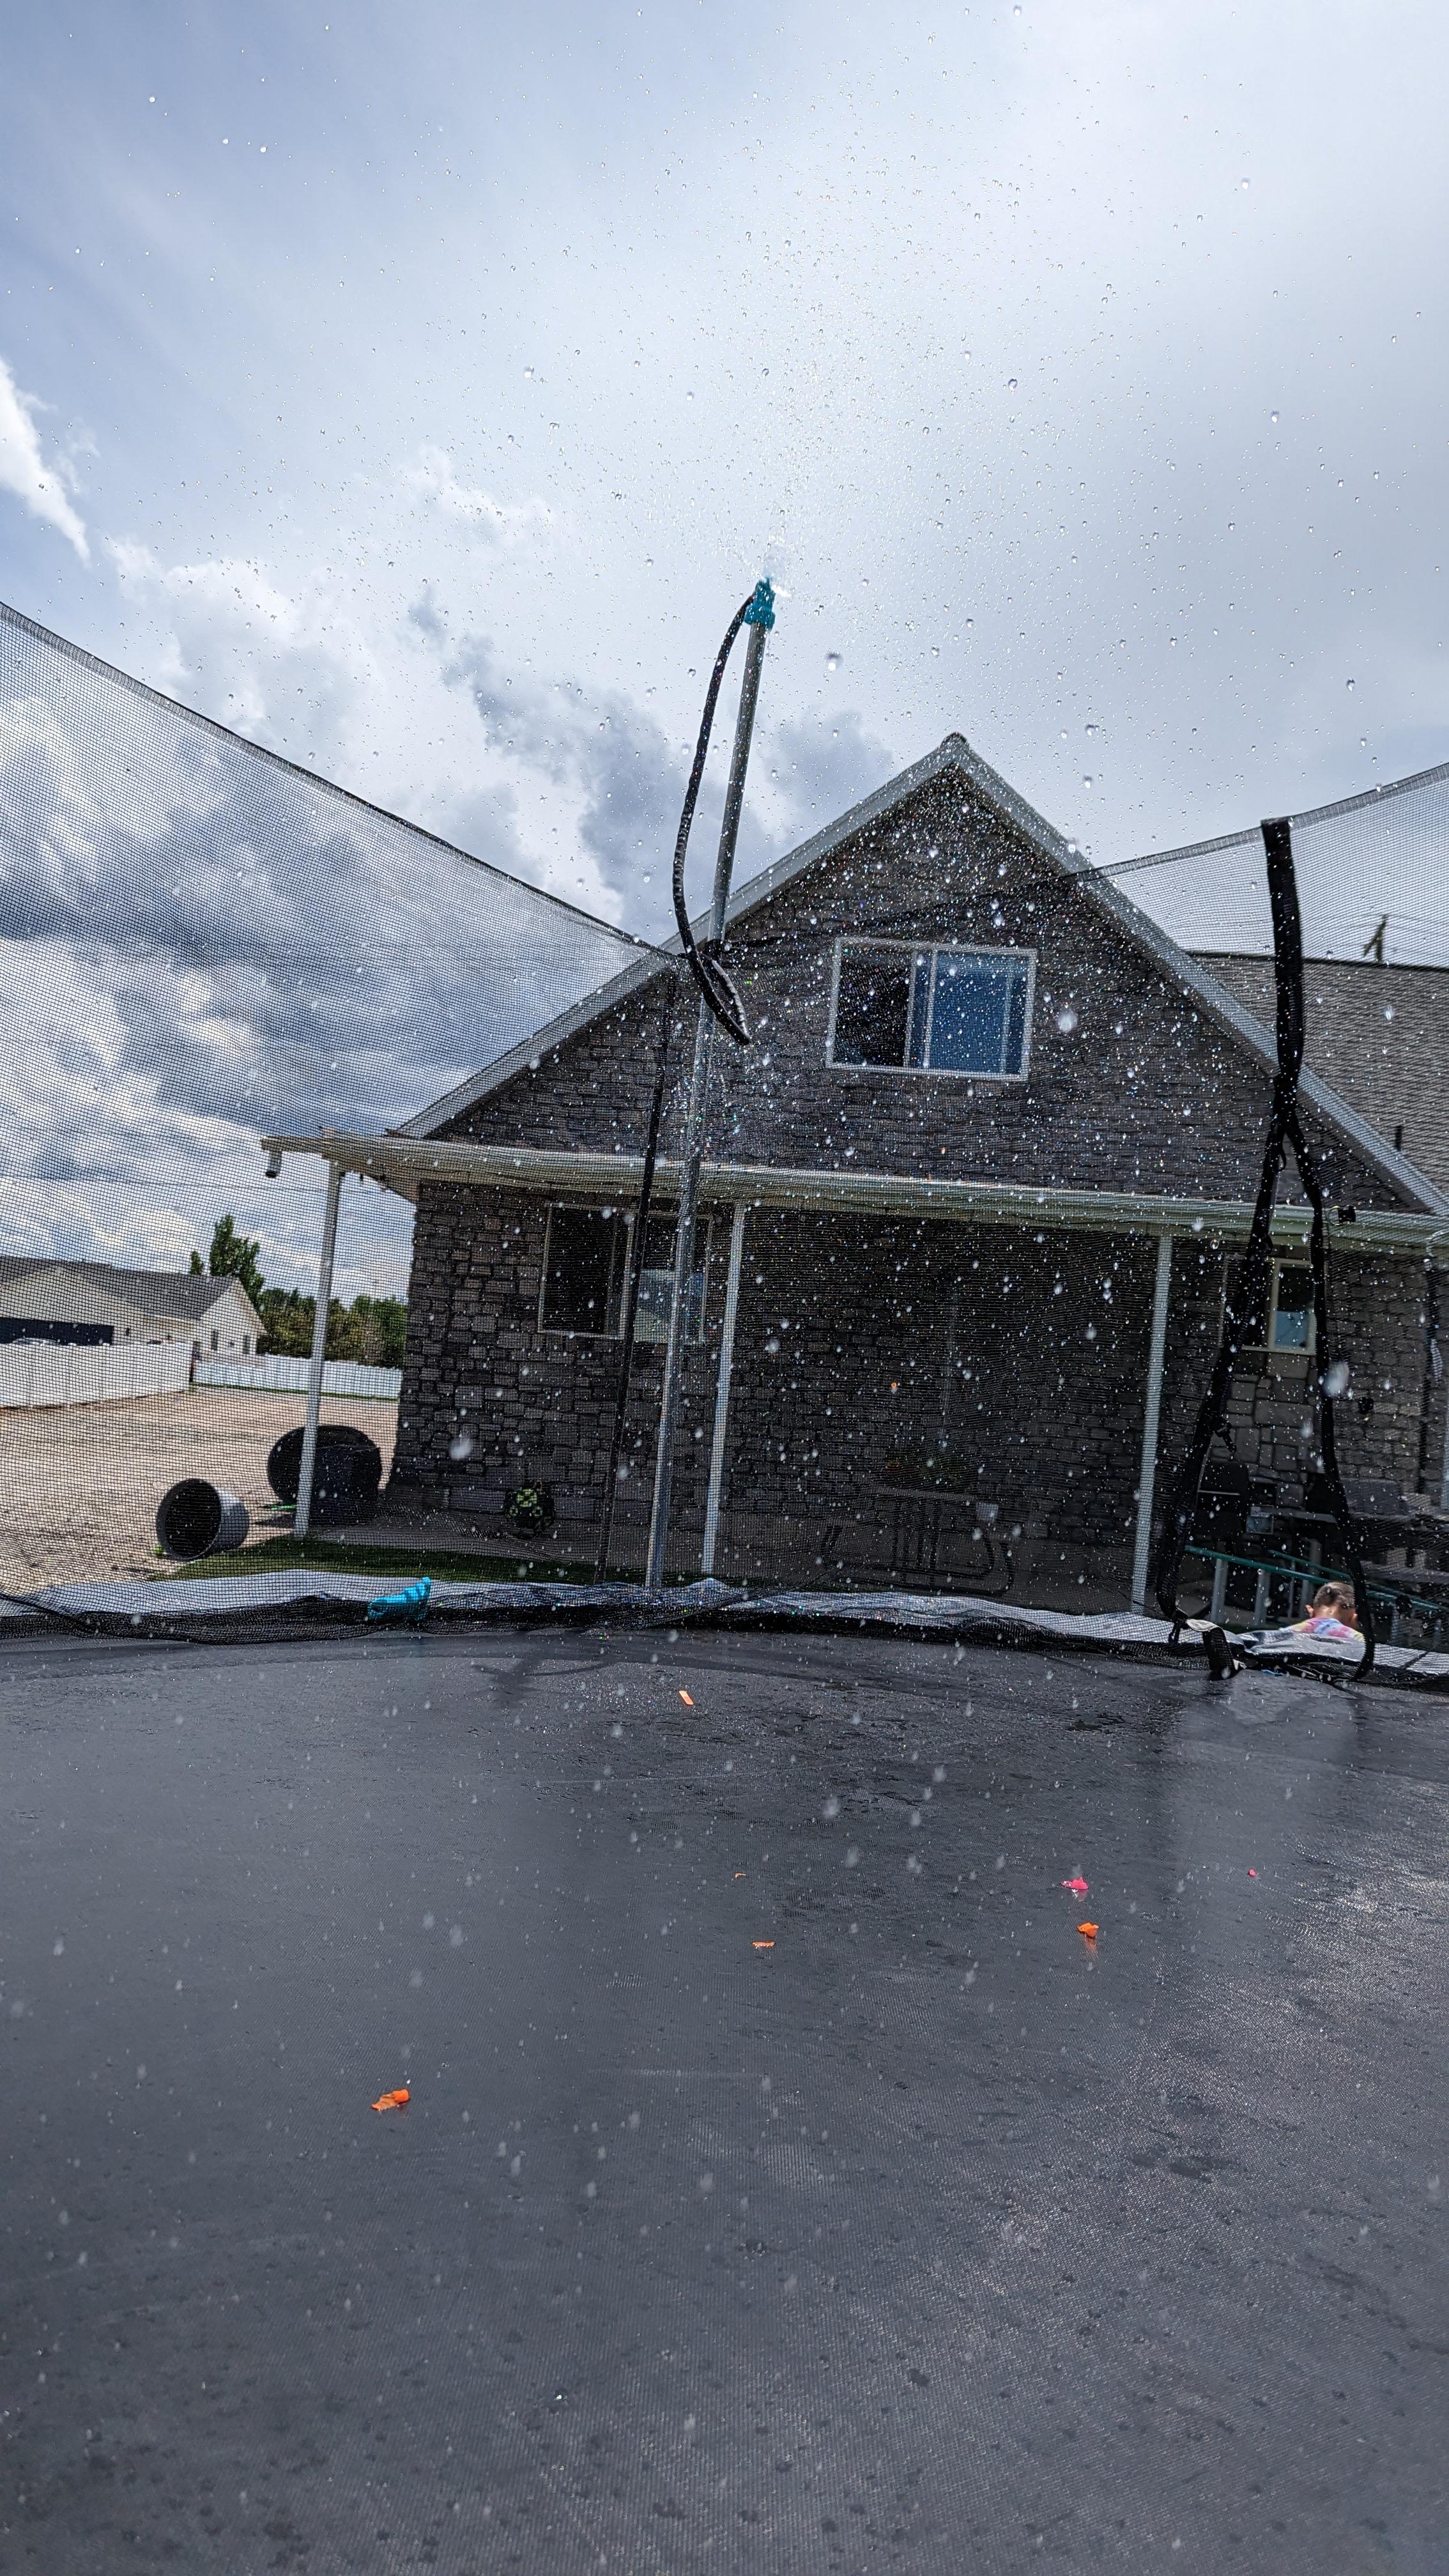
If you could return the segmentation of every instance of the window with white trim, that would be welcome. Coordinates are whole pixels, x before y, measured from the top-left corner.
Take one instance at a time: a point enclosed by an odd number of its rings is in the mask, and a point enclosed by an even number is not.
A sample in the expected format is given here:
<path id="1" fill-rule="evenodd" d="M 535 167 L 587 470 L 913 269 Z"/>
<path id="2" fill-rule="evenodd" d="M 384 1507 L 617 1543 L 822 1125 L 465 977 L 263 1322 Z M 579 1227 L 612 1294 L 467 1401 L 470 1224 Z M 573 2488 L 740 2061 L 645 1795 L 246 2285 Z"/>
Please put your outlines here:
<path id="1" fill-rule="evenodd" d="M 621 1337 L 634 1221 L 632 1212 L 561 1205 L 551 1207 L 539 1308 L 539 1328 L 547 1332 L 616 1338 Z M 649 1220 L 634 1341 L 663 1342 L 667 1337 L 672 1306 L 675 1223 L 669 1216 Z M 695 1343 L 702 1339 L 710 1228 L 706 1220 L 696 1227 L 696 1257 L 688 1305 L 686 1338 Z"/>
<path id="2" fill-rule="evenodd" d="M 1035 963 L 1033 951 L 914 945 L 880 940 L 844 939 L 837 945 L 835 987 L 827 1061 L 835 1067 L 948 1073 L 990 1080 L 1020 1080 L 1026 1073 Z"/>
<path id="3" fill-rule="evenodd" d="M 1271 1264 L 1266 1301 L 1258 1313 L 1245 1319 L 1241 1347 L 1283 1354 L 1312 1354 L 1316 1348 L 1316 1331 L 1311 1270 L 1306 1263 L 1274 1259 Z M 1233 1282 L 1241 1275 L 1242 1257 L 1238 1257 L 1230 1267 Z"/>

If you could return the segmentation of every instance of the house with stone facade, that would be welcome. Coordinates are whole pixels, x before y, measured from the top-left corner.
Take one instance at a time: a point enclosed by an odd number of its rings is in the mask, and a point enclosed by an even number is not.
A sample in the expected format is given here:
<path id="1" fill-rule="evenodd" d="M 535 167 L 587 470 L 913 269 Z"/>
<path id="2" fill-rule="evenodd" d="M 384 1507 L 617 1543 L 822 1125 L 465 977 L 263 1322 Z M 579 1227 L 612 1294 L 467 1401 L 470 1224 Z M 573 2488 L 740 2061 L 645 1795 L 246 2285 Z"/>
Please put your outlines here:
<path id="1" fill-rule="evenodd" d="M 959 1498 L 937 1570 L 970 1579 L 975 1525 L 1011 1534 L 1026 1597 L 1118 1600 L 1141 1591 L 1161 1463 L 1178 1455 L 1220 1335 L 1226 1267 L 1245 1238 L 1258 1172 L 1275 1051 L 1268 1021 L 1088 865 L 956 735 L 734 894 L 725 938 L 755 1042 L 716 1040 L 669 1557 L 681 1569 L 872 1580 L 900 1564 L 901 1494 Z M 418 1214 L 392 1494 L 466 1513 L 486 1535 L 523 1481 L 552 1489 L 560 1544 L 587 1554 L 598 1524 L 619 1373 L 622 1302 L 658 1051 L 667 1032 L 669 1081 L 616 1517 L 616 1564 L 642 1562 L 671 1282 L 672 1214 L 696 1011 L 694 987 L 667 953 L 643 951 L 609 984 L 385 1139 L 327 1139 L 328 1156 L 414 1195 Z M 1449 1199 L 1343 1090 L 1307 1072 L 1300 1107 L 1332 1199 L 1336 1322 L 1354 1373 L 1341 1436 L 1347 1473 L 1437 1489 L 1445 1407 L 1425 1332 L 1426 1258 L 1449 1227 Z M 1313 1469 L 1313 1322 L 1306 1267 L 1307 1214 L 1288 1178 L 1281 1188 L 1273 1282 L 1257 1355 L 1234 1386 L 1233 1449 L 1293 1497 Z"/>

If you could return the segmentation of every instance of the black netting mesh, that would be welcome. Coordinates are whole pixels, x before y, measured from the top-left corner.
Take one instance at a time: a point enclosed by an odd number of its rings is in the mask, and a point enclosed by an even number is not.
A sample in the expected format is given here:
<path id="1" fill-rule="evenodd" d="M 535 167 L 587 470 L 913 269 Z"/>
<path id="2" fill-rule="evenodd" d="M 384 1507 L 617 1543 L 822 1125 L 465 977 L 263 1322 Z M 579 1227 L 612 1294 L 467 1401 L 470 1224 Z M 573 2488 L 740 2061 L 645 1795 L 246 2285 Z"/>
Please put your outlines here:
<path id="1" fill-rule="evenodd" d="M 143 1274 L 185 1271 L 193 1247 L 206 1257 L 217 1217 L 230 1213 L 270 1284 L 303 1292 L 314 1285 L 325 1169 L 298 1159 L 268 1184 L 257 1140 L 265 1131 L 380 1130 L 397 1123 L 616 973 L 636 945 L 601 922 L 276 758 L 130 680 L 7 609 L 0 609 L 0 955 L 6 1011 L 6 1135 L 0 1189 L 0 1429 L 6 1452 L 0 1580 L 134 1566 L 152 1553 L 151 1517 L 167 1484 L 197 1465 L 243 1487 L 254 1518 L 275 1503 L 264 1470 L 270 1439 L 299 1417 L 295 1391 L 232 1400 L 230 1429 L 215 1438 L 227 1398 L 164 1386 L 144 1402 L 95 1392 L 118 1372 L 100 1353 L 128 1336 L 153 1351 L 135 1380 L 162 1372 Z M 413 1215 L 406 1199 L 351 1183 L 345 1197 L 335 1290 L 342 1304 L 406 1296 Z M 44 1266 L 57 1256 L 110 1270 L 77 1288 L 82 1314 L 66 1319 Z M 202 1365 L 256 1359 L 241 1336 L 195 1318 Z M 375 1434 L 389 1457 L 392 1408 L 369 1396 L 328 1408 Z M 378 1364 L 383 1354 L 359 1327 L 355 1364 Z"/>
<path id="2" fill-rule="evenodd" d="M 1390 962 L 1402 965 L 1449 966 L 1449 916 L 1440 898 L 1449 846 L 1449 763 L 1291 818 L 1307 959 Z M 1271 955 L 1272 943 L 1261 836 L 1257 825 L 1243 832 L 1109 864 L 1104 870 L 1182 947 L 1201 954 Z"/>

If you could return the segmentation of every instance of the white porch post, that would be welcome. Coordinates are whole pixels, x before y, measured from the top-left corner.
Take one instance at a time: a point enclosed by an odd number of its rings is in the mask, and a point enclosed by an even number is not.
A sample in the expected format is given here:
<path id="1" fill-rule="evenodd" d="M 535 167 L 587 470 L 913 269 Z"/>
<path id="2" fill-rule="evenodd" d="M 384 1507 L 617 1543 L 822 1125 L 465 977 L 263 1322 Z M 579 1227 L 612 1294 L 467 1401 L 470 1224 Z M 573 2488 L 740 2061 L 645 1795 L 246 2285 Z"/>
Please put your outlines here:
<path id="1" fill-rule="evenodd" d="M 304 1432 L 293 1533 L 299 1539 L 308 1535 L 319 1423 L 326 1338 L 342 1173 L 340 1162 L 329 1161 Z"/>
<path id="2" fill-rule="evenodd" d="M 1140 1466 L 1131 1607 L 1139 1613 L 1145 1612 L 1150 1559 L 1153 1505 L 1172 1254 L 1172 1235 L 1161 1233 L 1158 1243 Z"/>
<path id="3" fill-rule="evenodd" d="M 728 1412 L 747 1209 L 743 1201 L 736 1203 L 733 1214 L 724 1305 L 701 1564 L 701 1575 L 708 1576 L 713 1573 L 722 1501 Z"/>

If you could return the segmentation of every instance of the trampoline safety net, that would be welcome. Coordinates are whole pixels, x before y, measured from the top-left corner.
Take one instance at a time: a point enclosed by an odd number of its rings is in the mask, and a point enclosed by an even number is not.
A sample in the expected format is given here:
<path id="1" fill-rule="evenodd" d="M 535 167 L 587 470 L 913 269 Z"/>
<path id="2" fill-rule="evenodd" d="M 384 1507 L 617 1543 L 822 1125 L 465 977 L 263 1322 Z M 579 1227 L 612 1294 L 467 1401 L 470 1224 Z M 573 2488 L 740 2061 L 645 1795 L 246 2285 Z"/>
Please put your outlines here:
<path id="1" fill-rule="evenodd" d="M 1316 1284 L 1302 1166 L 1288 1150 L 1254 1261 L 1247 1259 L 1278 1067 L 1273 939 L 1262 831 L 1089 869 L 955 739 L 738 899 L 720 952 L 752 1041 L 714 1048 L 676 1438 L 668 1577 L 882 1596 L 905 1589 L 1100 1615 L 1145 1605 L 1215 1366 L 1222 1389 L 1176 1568 L 1176 1606 L 1246 1625 L 1288 1621 L 1350 1556 L 1379 1634 L 1437 1637 L 1446 1433 L 1437 1258 L 1449 1238 L 1449 1098 L 1440 874 L 1449 768 L 1291 820 L 1303 952 L 1301 1138 L 1323 1190 L 1328 1271 Z M 179 1571 L 155 1535 L 164 1495 L 199 1479 L 217 1498 L 167 1524 L 212 1533 L 207 1572 L 331 1563 L 350 1575 L 593 1578 L 612 1467 L 611 1573 L 643 1571 L 674 1263 L 673 1209 L 698 1000 L 673 960 L 191 714 L 7 610 L 0 617 L 0 833 L 9 1133 L 0 1189 L 0 1583 L 10 1590 Z M 392 1140 L 373 1181 L 349 1171 L 340 1202 L 313 1526 L 303 1547 L 292 1527 L 328 1165 L 326 1131 Z M 568 1012 L 582 1030 L 494 1093 L 470 1079 Z M 657 1192 L 636 1265 L 633 1227 L 664 1033 Z M 420 1169 L 419 1113 L 458 1094 L 440 1123 L 452 1162 Z M 317 1142 L 265 1179 L 262 1138 Z M 646 972 L 591 1021 L 587 1005 L 641 960 Z"/>
<path id="2" fill-rule="evenodd" d="M 197 1473 L 247 1502 L 253 1542 L 286 1527 L 265 1469 L 271 1445 L 300 1419 L 327 1168 L 297 1157 L 268 1182 L 258 1141 L 265 1132 L 379 1131 L 400 1122 L 616 974 L 638 945 L 605 924 L 312 776 L 131 680 L 8 609 L 0 609 L 0 945 L 7 1022 L 5 1163 L 0 1175 L 0 1433 L 5 1449 L 0 1581 L 14 1589 L 78 1575 L 161 1570 L 154 1519 L 166 1488 Z M 391 1462 L 413 1214 L 405 1196 L 348 1183 L 336 1254 L 328 1417 L 349 1423 Z M 219 1221 L 219 1261 L 240 1263 L 239 1296 L 209 1267 Z"/>

